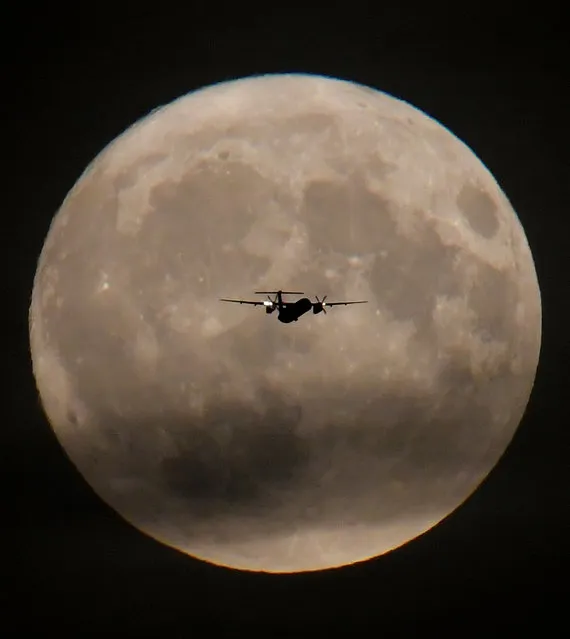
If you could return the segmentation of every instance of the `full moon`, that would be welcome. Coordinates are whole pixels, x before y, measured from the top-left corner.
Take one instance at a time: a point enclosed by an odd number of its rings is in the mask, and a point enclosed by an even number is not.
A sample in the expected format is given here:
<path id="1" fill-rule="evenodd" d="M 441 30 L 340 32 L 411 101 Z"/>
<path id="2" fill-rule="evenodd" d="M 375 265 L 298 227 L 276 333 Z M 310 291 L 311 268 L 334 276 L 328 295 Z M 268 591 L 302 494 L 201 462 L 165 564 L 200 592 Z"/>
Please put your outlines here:
<path id="1" fill-rule="evenodd" d="M 29 315 L 33 371 L 46 416 L 67 455 L 99 497 L 137 529 L 164 544 L 211 563 L 250 571 L 301 572 L 340 566 L 379 556 L 426 532 L 462 504 L 496 465 L 520 423 L 534 383 L 541 341 L 541 298 L 532 255 L 516 213 L 489 171 L 465 144 L 423 112 L 382 92 L 346 81 L 312 75 L 274 74 L 221 83 L 187 95 L 145 117 L 105 148 L 78 179 L 52 221 L 38 262 Z M 291 324 L 282 324 L 261 308 L 221 303 L 220 297 L 255 299 L 254 291 L 281 289 L 337 300 L 368 300 L 368 304 L 331 308 L 326 315 L 309 313 Z"/>

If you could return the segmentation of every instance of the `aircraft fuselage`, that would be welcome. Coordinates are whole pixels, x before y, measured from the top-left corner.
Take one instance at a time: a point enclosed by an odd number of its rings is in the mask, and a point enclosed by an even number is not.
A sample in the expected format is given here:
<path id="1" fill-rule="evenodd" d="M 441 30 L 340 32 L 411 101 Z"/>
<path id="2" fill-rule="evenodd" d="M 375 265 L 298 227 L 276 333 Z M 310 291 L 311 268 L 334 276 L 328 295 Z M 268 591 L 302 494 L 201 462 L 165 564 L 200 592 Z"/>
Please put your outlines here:
<path id="1" fill-rule="evenodd" d="M 284 323 L 290 323 L 298 320 L 301 316 L 310 311 L 313 306 L 312 302 L 307 298 L 301 298 L 293 304 L 282 307 L 279 309 L 278 320 Z"/>

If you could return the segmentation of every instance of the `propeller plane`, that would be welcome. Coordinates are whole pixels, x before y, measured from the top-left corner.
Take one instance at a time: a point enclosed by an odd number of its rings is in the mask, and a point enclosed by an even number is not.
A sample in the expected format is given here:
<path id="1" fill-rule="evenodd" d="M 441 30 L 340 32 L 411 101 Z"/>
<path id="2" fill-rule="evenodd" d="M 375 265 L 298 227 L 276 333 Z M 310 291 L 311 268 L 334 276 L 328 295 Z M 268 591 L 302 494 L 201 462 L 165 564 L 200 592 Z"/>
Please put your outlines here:
<path id="1" fill-rule="evenodd" d="M 331 307 L 335 306 L 367 303 L 367 300 L 357 301 L 344 301 L 326 302 L 327 294 L 321 299 L 316 295 L 316 301 L 312 302 L 308 297 L 304 297 L 296 301 L 292 302 L 283 300 L 283 295 L 304 295 L 304 292 L 284 291 L 281 290 L 277 291 L 256 291 L 255 295 L 266 295 L 268 300 L 261 300 L 255 301 L 221 298 L 220 301 L 259 306 L 264 306 L 267 315 L 277 311 L 277 319 L 284 323 L 290 323 L 299 319 L 303 315 L 312 309 L 314 315 L 318 314 L 322 312 L 326 315 L 326 307 Z"/>

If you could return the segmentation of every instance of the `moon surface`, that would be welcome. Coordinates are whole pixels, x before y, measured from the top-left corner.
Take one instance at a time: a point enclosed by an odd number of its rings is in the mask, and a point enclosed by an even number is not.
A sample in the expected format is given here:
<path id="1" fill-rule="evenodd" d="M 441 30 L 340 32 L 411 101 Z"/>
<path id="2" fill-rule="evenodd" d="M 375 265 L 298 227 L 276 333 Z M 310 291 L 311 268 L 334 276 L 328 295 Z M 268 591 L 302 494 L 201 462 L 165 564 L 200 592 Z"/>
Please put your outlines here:
<path id="1" fill-rule="evenodd" d="M 273 572 L 310 571 L 353 563 L 386 553 L 430 529 L 460 505 L 490 472 L 509 444 L 525 410 L 535 378 L 541 339 L 541 299 L 532 256 L 522 227 L 507 198 L 480 160 L 447 129 L 411 105 L 370 88 L 322 76 L 277 74 L 221 83 L 190 94 L 142 119 L 101 152 L 75 184 L 52 221 L 38 264 L 30 309 L 30 334 L 33 369 L 44 410 L 66 453 L 98 495 L 136 528 L 165 544 L 206 561 L 245 570 Z M 219 303 L 220 296 L 253 299 L 254 290 L 302 290 L 312 299 L 327 294 L 329 300 L 366 299 L 368 304 L 330 309 L 326 316 L 309 314 L 286 326 L 259 308 Z"/>

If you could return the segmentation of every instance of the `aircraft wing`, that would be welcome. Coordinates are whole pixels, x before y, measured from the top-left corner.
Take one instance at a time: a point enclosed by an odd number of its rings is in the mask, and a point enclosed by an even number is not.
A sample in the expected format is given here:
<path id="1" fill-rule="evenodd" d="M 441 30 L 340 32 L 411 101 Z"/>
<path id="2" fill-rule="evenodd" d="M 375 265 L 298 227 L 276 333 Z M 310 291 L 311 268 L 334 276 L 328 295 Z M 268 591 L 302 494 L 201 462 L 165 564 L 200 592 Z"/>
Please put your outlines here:
<path id="1" fill-rule="evenodd" d="M 237 303 L 241 304 L 258 305 L 265 305 L 265 302 L 261 301 L 252 301 L 240 300 L 232 299 L 220 298 L 220 301 L 223 301 Z"/>
<path id="2" fill-rule="evenodd" d="M 343 305 L 358 304 L 367 303 L 367 301 L 349 301 L 329 302 L 328 301 L 323 303 L 323 306 L 332 306 Z"/>

